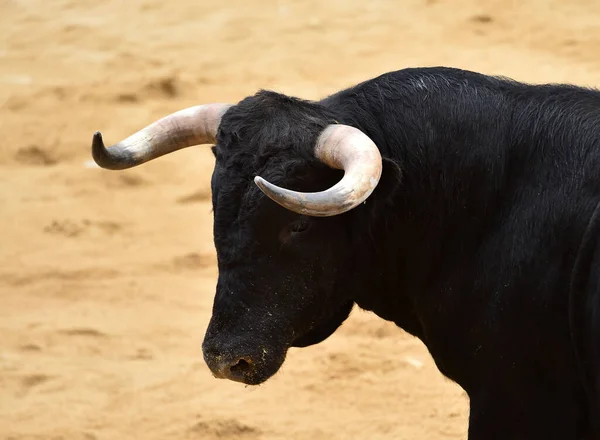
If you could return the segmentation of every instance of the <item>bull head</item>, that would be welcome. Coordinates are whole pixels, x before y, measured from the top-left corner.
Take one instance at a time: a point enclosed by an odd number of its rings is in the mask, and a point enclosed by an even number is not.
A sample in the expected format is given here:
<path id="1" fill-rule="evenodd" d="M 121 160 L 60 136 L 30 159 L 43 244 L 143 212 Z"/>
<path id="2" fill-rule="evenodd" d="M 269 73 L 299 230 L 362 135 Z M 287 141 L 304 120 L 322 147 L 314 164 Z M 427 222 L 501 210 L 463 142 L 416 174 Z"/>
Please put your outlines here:
<path id="1" fill-rule="evenodd" d="M 235 105 L 213 104 L 191 107 L 166 116 L 111 147 L 105 148 L 99 131 L 93 136 L 92 156 L 100 167 L 113 170 L 130 168 L 180 149 L 200 144 L 215 144 L 216 164 L 212 182 L 215 223 L 214 235 L 219 272 L 212 318 L 203 343 L 204 358 L 215 376 L 250 384 L 261 383 L 274 374 L 282 364 L 288 349 L 320 343 L 334 332 L 348 316 L 354 304 L 345 277 L 340 276 L 343 260 L 353 255 L 345 236 L 351 228 L 342 213 L 352 210 L 367 199 L 380 183 L 384 162 L 377 147 L 366 134 L 354 127 L 337 123 L 335 115 L 317 103 L 311 103 L 268 92 L 262 92 Z M 277 186 L 257 175 L 299 183 L 299 176 L 311 175 L 312 183 L 302 188 L 315 192 L 297 192 Z M 304 159 L 313 159 L 324 167 L 301 167 L 287 174 L 285 164 L 299 163 L 294 154 L 303 154 Z M 251 178 L 261 191 L 279 205 L 259 202 L 248 188 Z M 240 216 L 241 205 L 253 199 Z M 306 141 L 311 148 L 305 155 Z M 355 277 L 352 288 L 357 288 Z"/>

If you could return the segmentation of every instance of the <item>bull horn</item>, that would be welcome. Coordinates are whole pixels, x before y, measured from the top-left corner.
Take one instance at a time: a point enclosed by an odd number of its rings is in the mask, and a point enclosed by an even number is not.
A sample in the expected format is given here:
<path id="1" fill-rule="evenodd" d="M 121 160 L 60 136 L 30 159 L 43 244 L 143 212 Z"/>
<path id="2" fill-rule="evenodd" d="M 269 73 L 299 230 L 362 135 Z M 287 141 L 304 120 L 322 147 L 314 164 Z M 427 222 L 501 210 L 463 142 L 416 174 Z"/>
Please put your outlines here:
<path id="1" fill-rule="evenodd" d="M 158 120 L 111 147 L 105 148 L 100 131 L 94 134 L 92 144 L 92 155 L 95 162 L 102 168 L 113 170 L 120 170 L 130 168 L 144 163 L 169 153 L 188 147 L 202 144 L 215 143 L 217 131 L 223 115 L 232 105 L 216 103 L 196 106 L 177 111 Z"/>
<path id="2" fill-rule="evenodd" d="M 345 170 L 344 177 L 335 185 L 328 189 L 320 192 L 308 193 L 298 192 L 279 187 L 256 175 L 254 180 L 257 186 L 271 199 L 282 206 L 296 213 L 319 217 L 334 216 L 353 209 L 368 198 L 377 186 L 382 172 L 382 159 L 379 150 L 373 141 L 361 131 L 353 127 L 340 124 L 334 124 L 325 128 L 318 138 L 315 148 L 315 157 L 325 164 L 332 168 Z"/>

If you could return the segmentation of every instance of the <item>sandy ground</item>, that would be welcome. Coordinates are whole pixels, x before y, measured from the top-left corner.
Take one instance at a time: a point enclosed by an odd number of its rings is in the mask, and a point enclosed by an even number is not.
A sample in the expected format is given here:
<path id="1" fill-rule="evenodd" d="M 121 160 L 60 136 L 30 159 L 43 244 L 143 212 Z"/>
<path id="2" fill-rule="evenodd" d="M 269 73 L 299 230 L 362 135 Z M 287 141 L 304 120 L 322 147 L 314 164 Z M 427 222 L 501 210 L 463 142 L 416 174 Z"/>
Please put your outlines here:
<path id="1" fill-rule="evenodd" d="M 100 128 L 109 144 L 175 109 L 210 101 L 233 102 L 264 87 L 313 99 L 389 70 L 418 65 L 447 65 L 506 75 L 531 82 L 566 81 L 595 86 L 600 84 L 600 1 L 378 0 L 363 1 L 171 0 L 92 1 L 88 0 L 0 0 L 0 201 L 2 237 L 0 243 L 0 432 L 1 440 L 188 439 L 466 439 L 468 402 L 459 387 L 440 376 L 422 343 L 366 312 L 356 311 L 336 334 L 319 346 L 292 350 L 281 372 L 263 386 L 253 388 L 214 379 L 203 362 L 200 345 L 209 319 L 216 279 L 215 256 L 212 242 L 209 181 L 214 159 L 207 148 L 189 149 L 127 172 L 114 173 L 86 167 L 92 133 Z"/>

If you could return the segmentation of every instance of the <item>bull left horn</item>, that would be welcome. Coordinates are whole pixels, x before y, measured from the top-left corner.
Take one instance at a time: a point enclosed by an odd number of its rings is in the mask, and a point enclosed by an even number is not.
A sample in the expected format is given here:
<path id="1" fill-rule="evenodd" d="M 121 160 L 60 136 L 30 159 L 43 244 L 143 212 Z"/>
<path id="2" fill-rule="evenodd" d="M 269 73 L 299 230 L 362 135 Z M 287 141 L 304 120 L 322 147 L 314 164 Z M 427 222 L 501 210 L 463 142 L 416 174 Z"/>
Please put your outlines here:
<path id="1" fill-rule="evenodd" d="M 382 171 L 382 157 L 375 143 L 365 134 L 357 128 L 341 124 L 333 124 L 325 128 L 318 138 L 314 151 L 315 157 L 325 164 L 332 168 L 345 170 L 344 176 L 337 184 L 326 190 L 312 193 L 298 192 L 279 187 L 256 175 L 254 180 L 257 186 L 271 199 L 282 206 L 296 213 L 319 217 L 334 216 L 351 210 L 367 199 L 375 189 L 380 179 Z"/>
<path id="2" fill-rule="evenodd" d="M 196 106 L 177 111 L 158 120 L 111 147 L 106 148 L 103 142 L 101 132 L 96 132 L 93 137 L 92 148 L 92 155 L 95 162 L 102 168 L 113 170 L 120 170 L 133 167 L 178 150 L 195 145 L 215 143 L 217 131 L 223 114 L 230 108 L 231 104 L 214 103 Z"/>

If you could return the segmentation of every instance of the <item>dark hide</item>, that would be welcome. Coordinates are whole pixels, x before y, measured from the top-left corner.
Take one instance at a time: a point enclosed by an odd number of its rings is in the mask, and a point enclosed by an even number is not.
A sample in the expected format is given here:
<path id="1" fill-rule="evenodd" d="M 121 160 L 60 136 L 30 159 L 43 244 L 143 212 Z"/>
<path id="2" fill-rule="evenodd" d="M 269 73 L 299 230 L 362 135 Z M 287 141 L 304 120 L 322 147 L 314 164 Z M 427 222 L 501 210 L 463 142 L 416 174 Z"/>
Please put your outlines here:
<path id="1" fill-rule="evenodd" d="M 469 440 L 600 438 L 600 432 L 591 420 L 599 418 L 600 262 L 598 220 L 590 228 L 590 219 L 600 199 L 600 92 L 566 85 L 530 85 L 456 69 L 429 68 L 401 70 L 380 76 L 314 103 L 264 91 L 245 99 L 225 114 L 218 135 L 213 179 L 214 235 L 220 271 L 212 318 L 203 345 L 209 367 L 223 360 L 250 359 L 251 367 L 242 373 L 244 383 L 262 383 L 279 370 L 290 347 L 314 344 L 327 338 L 346 319 L 353 303 L 393 322 L 424 342 L 441 372 L 464 388 L 471 400 Z M 386 159 L 382 180 L 369 200 L 348 213 L 328 218 L 309 218 L 287 211 L 263 195 L 252 181 L 257 174 L 276 184 L 295 190 L 320 191 L 337 182 L 342 174 L 317 162 L 311 153 L 319 132 L 335 121 L 357 127 L 373 139 Z M 592 231 L 581 245 L 585 230 Z"/>
<path id="2" fill-rule="evenodd" d="M 352 301 L 348 301 L 336 312 L 330 317 L 326 318 L 324 322 L 320 323 L 314 328 L 303 335 L 295 339 L 291 345 L 293 347 L 305 347 L 317 344 L 323 341 L 333 334 L 342 323 L 347 319 L 354 304 Z"/>

